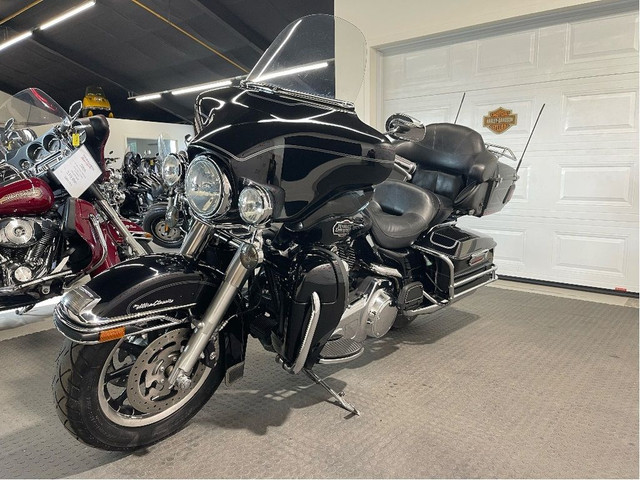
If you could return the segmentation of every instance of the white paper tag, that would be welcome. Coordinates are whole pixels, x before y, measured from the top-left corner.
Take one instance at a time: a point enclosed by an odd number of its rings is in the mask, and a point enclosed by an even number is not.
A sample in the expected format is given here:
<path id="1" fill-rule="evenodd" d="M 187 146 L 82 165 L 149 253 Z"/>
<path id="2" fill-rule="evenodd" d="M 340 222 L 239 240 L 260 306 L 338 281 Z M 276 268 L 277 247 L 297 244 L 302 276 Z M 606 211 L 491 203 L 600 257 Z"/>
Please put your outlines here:
<path id="1" fill-rule="evenodd" d="M 82 146 L 71 155 L 60 165 L 53 172 L 58 180 L 71 196 L 77 198 L 85 192 L 102 173 L 100 168 L 91 155 L 85 146 Z"/>

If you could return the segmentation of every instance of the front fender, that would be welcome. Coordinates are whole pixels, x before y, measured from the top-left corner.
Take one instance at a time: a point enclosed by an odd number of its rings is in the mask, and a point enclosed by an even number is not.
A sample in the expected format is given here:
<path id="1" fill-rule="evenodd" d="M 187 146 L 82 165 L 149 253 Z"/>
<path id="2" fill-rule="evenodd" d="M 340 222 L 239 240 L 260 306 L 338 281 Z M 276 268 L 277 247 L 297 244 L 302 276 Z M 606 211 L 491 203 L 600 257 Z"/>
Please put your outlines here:
<path id="1" fill-rule="evenodd" d="M 156 322 L 159 329 L 176 310 L 191 309 L 198 311 L 205 308 L 222 282 L 221 276 L 179 255 L 153 254 L 122 262 L 97 276 L 84 285 L 66 293 L 54 311 L 54 323 L 63 335 L 77 343 L 96 343 L 115 339 L 149 329 Z"/>

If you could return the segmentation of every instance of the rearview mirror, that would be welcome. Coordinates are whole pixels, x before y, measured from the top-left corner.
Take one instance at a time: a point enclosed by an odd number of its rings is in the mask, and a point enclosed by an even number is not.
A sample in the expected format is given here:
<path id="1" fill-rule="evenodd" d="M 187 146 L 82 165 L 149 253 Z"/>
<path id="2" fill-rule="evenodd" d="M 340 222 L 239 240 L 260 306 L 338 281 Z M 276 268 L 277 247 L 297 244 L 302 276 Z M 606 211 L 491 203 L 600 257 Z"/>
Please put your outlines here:
<path id="1" fill-rule="evenodd" d="M 425 126 L 418 120 L 406 114 L 397 113 L 390 116 L 387 120 L 385 124 L 386 133 L 391 136 L 398 139 L 416 142 L 423 140 L 426 134 Z"/>
<path id="2" fill-rule="evenodd" d="M 82 108 L 82 101 L 78 100 L 71 105 L 69 109 L 69 114 L 71 118 L 72 121 L 76 120 L 79 116 L 81 112 Z"/>
<path id="3" fill-rule="evenodd" d="M 9 118 L 6 122 L 4 126 L 4 131 L 5 133 L 11 130 L 12 130 L 14 124 L 14 120 L 13 118 Z"/>

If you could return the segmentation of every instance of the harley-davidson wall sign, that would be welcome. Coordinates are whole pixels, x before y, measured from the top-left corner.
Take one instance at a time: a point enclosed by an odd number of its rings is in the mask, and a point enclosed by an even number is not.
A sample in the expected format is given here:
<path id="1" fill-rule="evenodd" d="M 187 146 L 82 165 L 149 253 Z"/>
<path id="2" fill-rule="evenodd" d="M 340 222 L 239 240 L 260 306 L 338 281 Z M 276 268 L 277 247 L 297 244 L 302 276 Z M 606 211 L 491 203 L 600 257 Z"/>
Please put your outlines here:
<path id="1" fill-rule="evenodd" d="M 506 109 L 502 107 L 500 107 L 495 110 L 491 111 L 487 115 L 483 117 L 483 126 L 490 129 L 497 134 L 501 134 L 513 126 L 517 125 L 517 114 L 513 114 L 511 110 Z"/>

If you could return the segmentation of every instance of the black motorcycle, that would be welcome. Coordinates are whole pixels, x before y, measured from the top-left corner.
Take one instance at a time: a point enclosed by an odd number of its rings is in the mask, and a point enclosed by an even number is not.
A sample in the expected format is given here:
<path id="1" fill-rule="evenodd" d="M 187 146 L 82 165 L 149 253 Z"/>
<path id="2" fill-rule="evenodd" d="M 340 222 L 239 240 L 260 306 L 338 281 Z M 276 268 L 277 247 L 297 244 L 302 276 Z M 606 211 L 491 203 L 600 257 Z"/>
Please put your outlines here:
<path id="1" fill-rule="evenodd" d="M 120 205 L 120 213 L 125 217 L 139 224 L 142 224 L 145 214 L 153 203 L 160 200 L 164 193 L 164 188 L 161 177 L 156 173 L 155 161 L 155 157 L 143 157 L 139 154 L 131 152 L 127 152 L 124 157 L 121 174 L 120 188 L 124 195 L 124 199 Z"/>
<path id="2" fill-rule="evenodd" d="M 151 233 L 154 243 L 164 248 L 178 248 L 182 245 L 189 223 L 190 218 L 188 204 L 184 195 L 184 176 L 188 162 L 188 158 L 185 152 L 181 151 L 176 154 L 170 153 L 163 159 L 161 169 L 167 200 L 156 202 L 149 208 L 144 217 L 142 225 L 145 231 Z"/>
<path id="3" fill-rule="evenodd" d="M 118 265 L 64 296 L 54 312 L 56 327 L 68 338 L 60 355 L 53 386 L 58 414 L 69 431 L 83 442 L 102 449 L 129 450 L 151 444 L 176 432 L 206 403 L 224 379 L 228 384 L 242 378 L 248 334 L 258 339 L 289 374 L 304 373 L 331 393 L 344 408 L 357 415 L 359 411 L 320 379 L 313 371 L 315 364 L 347 362 L 362 355 L 368 337 L 378 338 L 423 314 L 433 312 L 496 280 L 493 239 L 457 228 L 455 219 L 463 215 L 483 216 L 500 210 L 511 198 L 518 174 L 487 149 L 480 134 L 466 127 L 449 124 L 424 126 L 403 114 L 390 117 L 385 135 L 359 121 L 352 103 L 337 98 L 355 99 L 363 77 L 364 37 L 353 25 L 329 15 L 312 15 L 293 22 L 277 38 L 243 82 L 202 93 L 196 104 L 198 132 L 188 146 L 189 165 L 185 177 L 185 195 L 194 218 L 179 255 L 153 254 Z M 350 56 L 343 48 L 334 56 L 334 38 L 349 38 Z"/>

